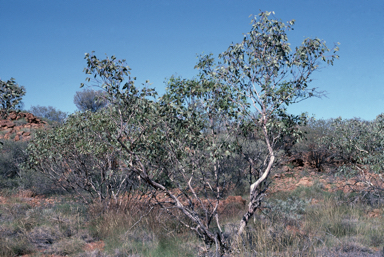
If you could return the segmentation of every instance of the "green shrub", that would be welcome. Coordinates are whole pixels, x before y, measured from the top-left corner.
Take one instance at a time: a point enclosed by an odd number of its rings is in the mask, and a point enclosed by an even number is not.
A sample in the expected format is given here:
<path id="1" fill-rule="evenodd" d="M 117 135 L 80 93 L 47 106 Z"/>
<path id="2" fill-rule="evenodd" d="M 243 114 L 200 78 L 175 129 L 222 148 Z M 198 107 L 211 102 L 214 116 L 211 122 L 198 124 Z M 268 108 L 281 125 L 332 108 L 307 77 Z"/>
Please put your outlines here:
<path id="1" fill-rule="evenodd" d="M 267 202 L 267 213 L 273 215 L 278 216 L 281 218 L 285 218 L 293 220 L 299 220 L 305 212 L 306 207 L 310 201 L 308 200 L 292 196 L 289 197 L 285 199 L 269 199 Z"/>
<path id="2" fill-rule="evenodd" d="M 384 146 L 384 114 L 379 114 L 374 121 L 365 121 L 357 118 L 344 120 L 340 118 L 333 120 L 331 124 L 331 129 L 334 133 L 328 134 L 321 139 L 321 144 L 335 153 L 336 157 L 342 160 L 346 164 L 355 167 L 358 165 L 369 165 L 369 168 L 375 172 L 380 173 L 384 170 L 384 156 L 383 152 Z M 342 171 L 346 172 L 346 167 L 343 167 Z"/>
<path id="3" fill-rule="evenodd" d="M 27 142 L 15 142 L 11 140 L 5 140 L 3 145 L 0 151 L 0 188 L 12 188 L 18 185 L 16 178 L 19 178 L 21 173 L 21 164 L 27 159 L 27 155 L 25 151 L 27 146 Z"/>
<path id="4" fill-rule="evenodd" d="M 70 192 L 74 192 L 80 196 L 87 202 L 96 200 L 103 203 L 107 206 L 121 195 L 127 192 L 137 178 L 131 171 L 127 170 L 122 166 L 120 149 L 114 149 L 111 145 L 116 143 L 111 135 L 116 129 L 115 125 L 110 118 L 110 114 L 106 108 L 95 113 L 88 111 L 81 113 L 76 113 L 71 115 L 64 124 L 47 131 L 40 131 L 36 132 L 35 137 L 28 146 L 28 152 L 29 156 L 28 165 L 30 169 L 43 174 L 53 181 L 55 185 L 59 186 Z"/>

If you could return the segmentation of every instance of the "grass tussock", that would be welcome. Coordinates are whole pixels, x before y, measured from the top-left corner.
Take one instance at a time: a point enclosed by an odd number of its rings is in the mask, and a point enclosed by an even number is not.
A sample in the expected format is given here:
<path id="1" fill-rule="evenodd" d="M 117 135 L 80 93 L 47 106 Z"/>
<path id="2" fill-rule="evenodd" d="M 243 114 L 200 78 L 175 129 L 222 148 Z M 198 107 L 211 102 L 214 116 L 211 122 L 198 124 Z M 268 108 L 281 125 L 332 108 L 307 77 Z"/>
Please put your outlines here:
<path id="1" fill-rule="evenodd" d="M 104 241 L 106 245 L 104 249 L 106 253 L 118 256 L 128 256 L 132 255 L 145 256 L 194 256 L 194 248 L 200 244 L 199 240 L 176 220 L 169 218 L 168 214 L 159 209 L 152 209 L 147 206 L 138 206 L 134 204 L 124 209 L 111 209 L 103 213 L 101 207 L 94 206 L 90 212 L 91 218 L 89 225 L 89 229 L 93 237 Z"/>
<path id="2" fill-rule="evenodd" d="M 34 206 L 27 203 L 20 203 L 20 198 L 9 198 L 7 202 L 0 205 L 0 220 L 1 224 L 0 235 L 0 243 L 1 247 L 0 256 L 17 256 L 21 255 L 41 252 L 45 254 L 63 255 L 71 255 L 81 252 L 84 245 L 90 237 L 84 225 L 84 214 L 80 208 L 74 203 L 64 203 L 70 199 L 63 199 L 50 205 L 40 205 Z"/>
<path id="3" fill-rule="evenodd" d="M 262 211 L 255 215 L 242 239 L 238 244 L 237 256 L 382 256 L 382 250 L 384 246 L 384 225 L 383 206 L 371 206 L 364 202 L 353 201 L 357 196 L 338 192 L 331 193 L 323 189 L 320 184 L 314 183 L 313 187 L 300 187 L 293 191 L 277 193 L 269 197 Z M 371 213 L 381 213 L 372 217 Z"/>

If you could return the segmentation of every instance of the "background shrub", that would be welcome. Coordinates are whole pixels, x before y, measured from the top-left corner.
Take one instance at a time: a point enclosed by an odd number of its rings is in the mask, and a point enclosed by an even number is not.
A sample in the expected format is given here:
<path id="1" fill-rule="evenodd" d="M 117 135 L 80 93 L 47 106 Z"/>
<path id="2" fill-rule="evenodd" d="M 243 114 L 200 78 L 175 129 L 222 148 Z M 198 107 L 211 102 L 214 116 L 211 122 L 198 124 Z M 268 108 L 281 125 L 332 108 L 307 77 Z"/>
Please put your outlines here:
<path id="1" fill-rule="evenodd" d="M 84 111 L 88 110 L 92 112 L 95 112 L 104 107 L 107 105 L 108 101 L 105 99 L 103 91 L 98 91 L 90 89 L 85 89 L 82 91 L 77 91 L 74 97 L 74 103 L 76 106 L 80 111 Z"/>
<path id="2" fill-rule="evenodd" d="M 35 115 L 36 116 L 41 117 L 47 119 L 51 121 L 60 122 L 58 123 L 64 122 L 67 116 L 67 113 L 61 111 L 51 106 L 46 107 L 37 105 L 38 106 L 31 106 L 29 112 Z"/>
<path id="3" fill-rule="evenodd" d="M 20 142 L 22 141 L 15 142 L 11 140 L 5 140 L 3 145 L 0 151 L 0 187 L 5 188 L 9 188 L 13 187 L 17 184 L 16 179 L 20 177 L 21 171 L 21 164 L 26 161 L 27 155 L 25 151 L 27 146 L 27 142 Z"/>

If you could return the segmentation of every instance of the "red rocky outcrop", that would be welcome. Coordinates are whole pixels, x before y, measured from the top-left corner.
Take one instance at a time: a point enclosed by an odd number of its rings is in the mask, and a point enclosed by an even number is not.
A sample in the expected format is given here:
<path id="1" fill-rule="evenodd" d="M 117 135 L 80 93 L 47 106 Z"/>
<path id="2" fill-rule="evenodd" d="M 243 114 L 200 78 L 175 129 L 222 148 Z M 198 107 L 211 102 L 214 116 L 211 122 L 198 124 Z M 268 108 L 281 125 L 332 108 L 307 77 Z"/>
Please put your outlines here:
<path id="1" fill-rule="evenodd" d="M 47 123 L 39 118 L 30 113 L 18 112 L 10 112 L 6 120 L 0 120 L 0 139 L 12 139 L 15 141 L 28 141 L 31 137 L 31 129 L 35 129 L 39 128 L 44 127 Z M 24 123 L 20 121 L 24 119 Z"/>

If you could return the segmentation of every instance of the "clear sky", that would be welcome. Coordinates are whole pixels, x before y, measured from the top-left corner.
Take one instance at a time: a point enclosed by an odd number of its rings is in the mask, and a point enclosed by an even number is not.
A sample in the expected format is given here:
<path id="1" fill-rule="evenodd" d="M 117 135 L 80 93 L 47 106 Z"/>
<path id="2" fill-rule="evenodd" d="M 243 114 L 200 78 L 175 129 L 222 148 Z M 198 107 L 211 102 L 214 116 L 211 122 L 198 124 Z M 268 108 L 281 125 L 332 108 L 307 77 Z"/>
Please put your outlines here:
<path id="1" fill-rule="evenodd" d="M 196 56 L 202 53 L 212 53 L 216 56 L 227 49 L 230 44 L 240 42 L 243 34 L 250 31 L 250 14 L 256 15 L 261 11 L 275 11 L 275 17 L 285 22 L 292 19 L 296 20 L 295 29 L 288 34 L 289 40 L 293 47 L 299 44 L 307 37 L 317 37 L 326 41 L 330 48 L 334 43 L 340 42 L 340 60 L 336 60 L 334 66 L 329 66 L 314 74 L 311 87 L 317 87 L 328 92 L 328 98 L 306 100 L 288 109 L 293 113 L 307 112 L 317 118 L 356 117 L 371 120 L 384 111 L 384 0 L 326 0 L 320 1 L 300 0 L 122 0 L 0 0 L 0 79 L 5 80 L 14 77 L 19 84 L 25 86 L 27 93 L 23 99 L 26 110 L 35 105 L 52 106 L 72 114 L 76 109 L 72 99 L 86 77 L 83 70 L 86 65 L 84 53 L 94 51 L 99 58 L 114 55 L 119 59 L 125 59 L 140 83 L 148 79 L 161 95 L 167 86 L 163 82 L 172 75 L 178 75 L 190 79 L 198 73 L 193 68 L 197 61 Z"/>

